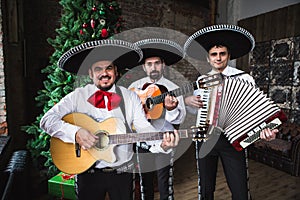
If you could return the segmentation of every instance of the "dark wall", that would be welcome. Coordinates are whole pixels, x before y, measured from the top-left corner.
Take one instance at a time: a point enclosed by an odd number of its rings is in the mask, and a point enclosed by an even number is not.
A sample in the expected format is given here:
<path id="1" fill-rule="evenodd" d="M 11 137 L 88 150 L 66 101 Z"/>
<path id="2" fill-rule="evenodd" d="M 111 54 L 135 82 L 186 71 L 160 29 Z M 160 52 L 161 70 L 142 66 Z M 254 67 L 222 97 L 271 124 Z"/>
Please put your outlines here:
<path id="1" fill-rule="evenodd" d="M 4 40 L 5 76 L 7 110 L 8 132 L 12 137 L 12 143 L 15 149 L 24 148 L 28 139 L 28 135 L 20 130 L 21 126 L 26 125 L 34 121 L 41 108 L 36 107 L 34 99 L 38 90 L 42 88 L 42 81 L 45 77 L 40 72 L 48 63 L 48 58 L 51 54 L 52 49 L 45 39 L 54 36 L 54 31 L 59 25 L 60 6 L 56 0 L 39 1 L 39 0 L 24 1 L 20 0 L 12 0 L 10 1 L 2 1 L 3 24 Z"/>
<path id="2" fill-rule="evenodd" d="M 300 4 L 296 4 L 290 6 L 266 13 L 245 19 L 239 21 L 238 24 L 243 27 L 244 27 L 252 33 L 257 43 L 260 42 L 266 42 L 272 40 L 279 39 L 296 36 L 300 35 L 300 17 L 299 19 L 300 13 Z M 244 70 L 249 71 L 247 67 L 249 63 L 249 56 L 247 55 L 237 60 L 237 64 L 240 66 L 245 66 Z"/>
<path id="3" fill-rule="evenodd" d="M 300 73 L 299 68 L 300 58 L 299 54 L 300 50 L 300 4 L 295 4 L 270 12 L 242 20 L 238 24 L 244 27 L 251 32 L 256 40 L 256 48 L 248 55 L 238 60 L 237 66 L 243 66 L 245 70 L 249 71 L 251 75 L 255 78 L 257 85 L 276 103 L 283 109 L 287 116 L 289 122 L 300 123 L 300 89 L 299 91 Z"/>

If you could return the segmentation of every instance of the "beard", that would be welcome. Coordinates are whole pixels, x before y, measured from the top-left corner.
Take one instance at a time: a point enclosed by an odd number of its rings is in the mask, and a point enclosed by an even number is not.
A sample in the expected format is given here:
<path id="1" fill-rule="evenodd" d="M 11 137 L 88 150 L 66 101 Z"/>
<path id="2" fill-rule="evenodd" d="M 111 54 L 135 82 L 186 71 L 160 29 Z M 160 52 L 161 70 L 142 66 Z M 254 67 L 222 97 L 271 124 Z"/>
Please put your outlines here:
<path id="1" fill-rule="evenodd" d="M 158 80 L 161 76 L 160 72 L 158 71 L 154 71 L 150 72 L 150 76 L 149 74 L 150 79 L 154 80 Z"/>
<path id="2" fill-rule="evenodd" d="M 98 89 L 105 91 L 107 91 L 111 89 L 113 87 L 114 83 L 106 83 L 108 84 L 104 84 L 100 85 L 102 84 L 97 85 Z M 102 79 L 103 78 L 108 78 L 110 81 L 111 77 L 109 76 L 103 76 L 99 78 L 100 82 Z"/>
<path id="3" fill-rule="evenodd" d="M 105 91 L 107 91 L 111 89 L 113 85 L 114 84 L 109 84 L 111 85 L 104 86 L 104 87 L 99 85 L 98 88 L 99 89 Z"/>

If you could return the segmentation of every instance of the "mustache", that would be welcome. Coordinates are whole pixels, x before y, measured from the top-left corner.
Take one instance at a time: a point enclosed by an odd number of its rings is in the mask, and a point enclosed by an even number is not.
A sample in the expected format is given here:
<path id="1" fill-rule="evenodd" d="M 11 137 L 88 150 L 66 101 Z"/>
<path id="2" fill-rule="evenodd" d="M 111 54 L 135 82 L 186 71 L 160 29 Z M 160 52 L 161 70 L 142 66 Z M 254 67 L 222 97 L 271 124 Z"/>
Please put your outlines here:
<path id="1" fill-rule="evenodd" d="M 159 71 L 155 70 L 154 70 L 150 72 L 150 74 L 155 73 L 159 73 Z"/>
<path id="2" fill-rule="evenodd" d="M 99 80 L 103 80 L 101 79 L 105 78 L 111 79 L 111 77 L 107 75 L 103 75 L 105 76 L 101 76 L 97 79 Z"/>

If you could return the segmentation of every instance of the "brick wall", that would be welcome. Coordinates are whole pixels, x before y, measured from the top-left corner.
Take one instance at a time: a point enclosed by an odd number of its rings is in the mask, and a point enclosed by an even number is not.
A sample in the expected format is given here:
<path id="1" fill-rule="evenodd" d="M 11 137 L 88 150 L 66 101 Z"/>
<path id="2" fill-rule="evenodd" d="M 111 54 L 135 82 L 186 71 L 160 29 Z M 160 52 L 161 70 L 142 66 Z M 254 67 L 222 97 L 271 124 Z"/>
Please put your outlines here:
<path id="1" fill-rule="evenodd" d="M 5 88 L 5 83 L 4 70 L 4 66 L 3 47 L 3 41 L 2 22 L 2 17 L 0 17 L 0 136 L 3 135 L 7 135 L 7 130 L 6 113 Z M 1 0 L 0 1 L 0 16 L 2 16 L 1 9 Z"/>
<path id="2" fill-rule="evenodd" d="M 210 1 L 202 1 L 186 0 L 188 1 L 175 0 L 171 1 L 167 0 L 158 1 L 154 0 L 143 1 L 127 0 L 118 0 L 119 3 L 122 9 L 123 17 L 125 21 L 124 26 L 124 31 L 129 32 L 133 29 L 145 29 L 145 27 L 155 27 L 155 29 L 147 29 L 144 31 L 140 31 L 137 35 L 137 39 L 142 39 L 152 37 L 159 37 L 172 40 L 177 42 L 183 46 L 187 38 L 196 31 L 211 24 L 211 8 Z M 171 67 L 166 69 L 165 72 L 166 77 L 180 85 L 191 80 L 195 80 L 199 73 L 203 73 L 202 68 L 203 64 L 198 62 L 192 63 L 187 60 L 183 60 Z M 141 76 L 145 76 L 144 72 L 140 68 L 130 73 L 127 77 L 134 77 L 137 79 Z M 124 39 L 134 42 L 137 40 L 136 38 L 132 38 L 134 34 L 131 33 L 126 35 Z"/>
<path id="3" fill-rule="evenodd" d="M 274 102 L 278 104 L 281 109 L 287 114 L 288 121 L 300 124 L 300 72 L 299 68 L 300 64 L 300 36 L 292 37 L 261 42 L 257 42 L 254 51 L 250 55 L 250 73 L 255 79 L 257 84 Z"/>
<path id="4" fill-rule="evenodd" d="M 210 12 L 209 5 L 201 5 L 205 2 L 210 2 L 208 1 L 202 1 L 202 3 L 199 1 L 188 0 L 184 1 L 178 0 L 163 0 L 159 1 L 155 0 L 140 1 L 132 0 L 118 0 L 119 3 L 122 9 L 123 16 L 125 20 L 125 29 L 131 29 L 141 27 L 162 27 L 171 29 L 176 30 L 188 35 L 205 26 L 210 23 Z"/>

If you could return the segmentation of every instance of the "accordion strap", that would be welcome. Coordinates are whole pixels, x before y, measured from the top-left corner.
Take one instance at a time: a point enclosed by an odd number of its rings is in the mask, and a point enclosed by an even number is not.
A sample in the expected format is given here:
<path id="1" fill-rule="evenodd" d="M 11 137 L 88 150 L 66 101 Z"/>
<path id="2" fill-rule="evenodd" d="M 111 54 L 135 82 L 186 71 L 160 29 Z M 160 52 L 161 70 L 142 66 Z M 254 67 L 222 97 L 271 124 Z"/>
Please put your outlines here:
<path id="1" fill-rule="evenodd" d="M 242 72 L 237 74 L 226 76 L 228 75 L 224 75 L 224 76 L 229 77 L 234 77 L 239 76 L 245 74 L 246 74 L 246 72 Z"/>

